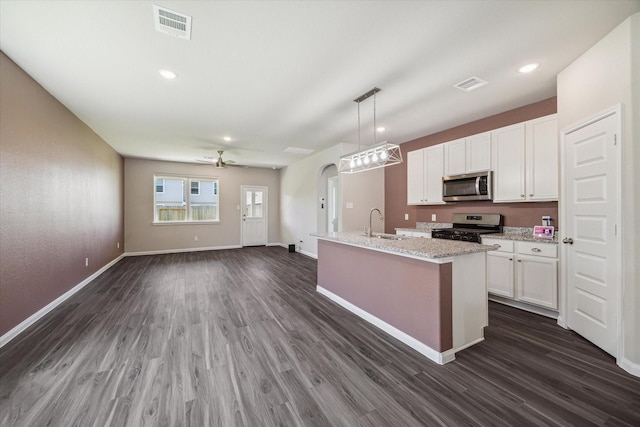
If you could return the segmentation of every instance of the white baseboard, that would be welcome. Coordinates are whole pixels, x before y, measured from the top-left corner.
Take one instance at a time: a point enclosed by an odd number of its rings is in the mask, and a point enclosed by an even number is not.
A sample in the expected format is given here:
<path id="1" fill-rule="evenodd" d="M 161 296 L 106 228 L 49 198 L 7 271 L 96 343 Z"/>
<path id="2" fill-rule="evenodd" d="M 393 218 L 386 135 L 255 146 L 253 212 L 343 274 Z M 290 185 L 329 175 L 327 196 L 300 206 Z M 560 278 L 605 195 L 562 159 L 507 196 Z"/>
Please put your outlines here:
<path id="1" fill-rule="evenodd" d="M 306 256 L 310 257 L 314 259 L 318 259 L 318 255 L 304 250 L 297 251 Z"/>
<path id="2" fill-rule="evenodd" d="M 289 249 L 288 248 L 288 245 L 278 242 L 274 242 L 276 243 L 267 243 L 266 246 L 278 246 Z"/>
<path id="3" fill-rule="evenodd" d="M 325 296 L 334 302 L 365 320 L 375 326 L 417 351 L 431 360 L 441 365 L 449 362 L 455 359 L 455 350 L 451 350 L 441 353 L 435 350 L 411 336 L 351 303 L 321 286 L 316 287 L 317 292 Z"/>
<path id="4" fill-rule="evenodd" d="M 623 369 L 632 375 L 637 376 L 635 377 L 640 377 L 640 364 L 637 364 L 632 362 L 625 358 L 622 358 L 617 360 L 617 364 Z"/>
<path id="5" fill-rule="evenodd" d="M 554 319 L 558 319 L 559 313 L 556 311 L 513 300 L 508 298 L 504 298 L 496 295 L 490 294 L 488 300 L 499 303 L 533 313 Z"/>
<path id="6" fill-rule="evenodd" d="M 150 251 L 128 252 L 124 256 L 133 256 L 156 255 L 160 254 L 183 253 L 188 252 L 209 251 L 214 250 L 237 249 L 243 247 L 240 245 L 230 245 L 226 246 L 207 247 L 193 248 L 176 249 L 156 250 Z"/>
<path id="7" fill-rule="evenodd" d="M 88 284 L 127 255 L 122 254 L 116 258 L 60 296 L 42 308 L 6 333 L 0 337 L 0 348 L 2 347 L 44 316 L 79 291 Z"/>

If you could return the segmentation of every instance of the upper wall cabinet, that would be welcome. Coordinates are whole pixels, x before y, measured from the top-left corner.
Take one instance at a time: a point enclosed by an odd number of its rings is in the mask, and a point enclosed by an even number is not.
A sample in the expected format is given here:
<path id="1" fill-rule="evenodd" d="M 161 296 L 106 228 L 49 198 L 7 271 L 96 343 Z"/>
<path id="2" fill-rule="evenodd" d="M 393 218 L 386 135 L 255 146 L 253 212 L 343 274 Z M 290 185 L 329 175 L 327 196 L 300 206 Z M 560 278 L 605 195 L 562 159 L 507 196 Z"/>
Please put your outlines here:
<path id="1" fill-rule="evenodd" d="M 494 202 L 549 201 L 554 201 L 558 199 L 558 142 L 557 119 L 556 114 L 509 126 L 492 131 L 492 144 L 494 179 Z"/>
<path id="2" fill-rule="evenodd" d="M 413 151 L 407 153 L 407 203 L 410 205 L 422 205 L 443 204 L 442 195 L 443 155 L 444 152 L 443 143 L 435 146 Z"/>
<path id="3" fill-rule="evenodd" d="M 477 172 L 490 170 L 492 158 L 491 153 L 491 131 L 444 143 L 444 175 L 446 176 Z"/>

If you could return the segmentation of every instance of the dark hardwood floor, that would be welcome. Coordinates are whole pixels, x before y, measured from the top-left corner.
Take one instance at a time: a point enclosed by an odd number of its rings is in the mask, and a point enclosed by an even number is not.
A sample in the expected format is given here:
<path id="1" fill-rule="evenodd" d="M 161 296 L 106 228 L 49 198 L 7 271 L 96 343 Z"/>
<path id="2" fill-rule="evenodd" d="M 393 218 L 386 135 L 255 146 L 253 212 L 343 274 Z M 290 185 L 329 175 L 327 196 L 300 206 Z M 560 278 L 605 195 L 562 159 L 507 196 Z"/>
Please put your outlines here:
<path id="1" fill-rule="evenodd" d="M 443 366 L 435 364 L 315 292 L 316 261 L 278 247 L 127 257 L 0 350 L 0 426 L 45 426 L 234 426 L 417 426 L 614 425 L 640 426 L 640 381 L 617 367 L 612 358 L 575 334 L 558 327 L 553 320 L 492 303 L 485 341 L 459 353 L 456 361 Z"/>

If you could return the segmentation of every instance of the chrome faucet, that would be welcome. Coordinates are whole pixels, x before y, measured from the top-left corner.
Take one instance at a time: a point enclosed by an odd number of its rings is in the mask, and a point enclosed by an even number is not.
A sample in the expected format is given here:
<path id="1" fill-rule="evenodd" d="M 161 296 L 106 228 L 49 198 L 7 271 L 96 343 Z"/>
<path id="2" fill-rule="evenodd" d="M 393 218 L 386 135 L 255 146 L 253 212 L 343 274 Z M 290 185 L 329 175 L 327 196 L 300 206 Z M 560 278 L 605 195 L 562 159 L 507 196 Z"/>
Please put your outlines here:
<path id="1" fill-rule="evenodd" d="M 374 211 L 377 211 L 379 214 L 379 220 L 383 222 L 384 218 L 380 210 L 379 209 L 374 207 L 370 210 L 369 223 L 369 227 L 367 232 L 367 236 L 370 237 L 372 237 L 372 215 Z"/>

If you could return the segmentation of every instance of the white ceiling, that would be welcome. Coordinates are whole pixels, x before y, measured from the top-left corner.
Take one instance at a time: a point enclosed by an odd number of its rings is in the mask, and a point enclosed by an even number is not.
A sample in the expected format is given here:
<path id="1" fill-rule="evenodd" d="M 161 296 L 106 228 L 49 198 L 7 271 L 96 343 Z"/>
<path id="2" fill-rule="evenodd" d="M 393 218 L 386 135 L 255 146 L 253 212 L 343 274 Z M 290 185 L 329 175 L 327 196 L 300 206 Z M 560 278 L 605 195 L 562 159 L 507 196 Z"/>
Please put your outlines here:
<path id="1" fill-rule="evenodd" d="M 383 89 L 377 96 L 377 122 L 388 130 L 376 140 L 400 143 L 550 97 L 556 94 L 556 75 L 624 19 L 640 9 L 640 1 L 277 1 L 25 1 L 1 0 L 0 5 L 0 48 L 123 156 L 190 162 L 214 156 L 217 149 L 225 149 L 225 159 L 252 166 L 281 167 L 302 157 L 282 152 L 289 146 L 319 150 L 343 142 L 357 143 L 357 104 L 351 100 L 375 86 Z M 154 29 L 153 3 L 192 16 L 192 37 L 190 41 L 159 33 Z M 363 146 L 373 143 L 373 103 L 371 98 L 361 104 Z M 488 85 L 467 94 L 452 86 L 473 75 L 488 81 Z M 528 75 L 516 73 L 516 68 L 528 62 L 541 62 L 540 70 Z M 162 67 L 177 72 L 178 80 L 166 81 L 156 73 Z"/>

